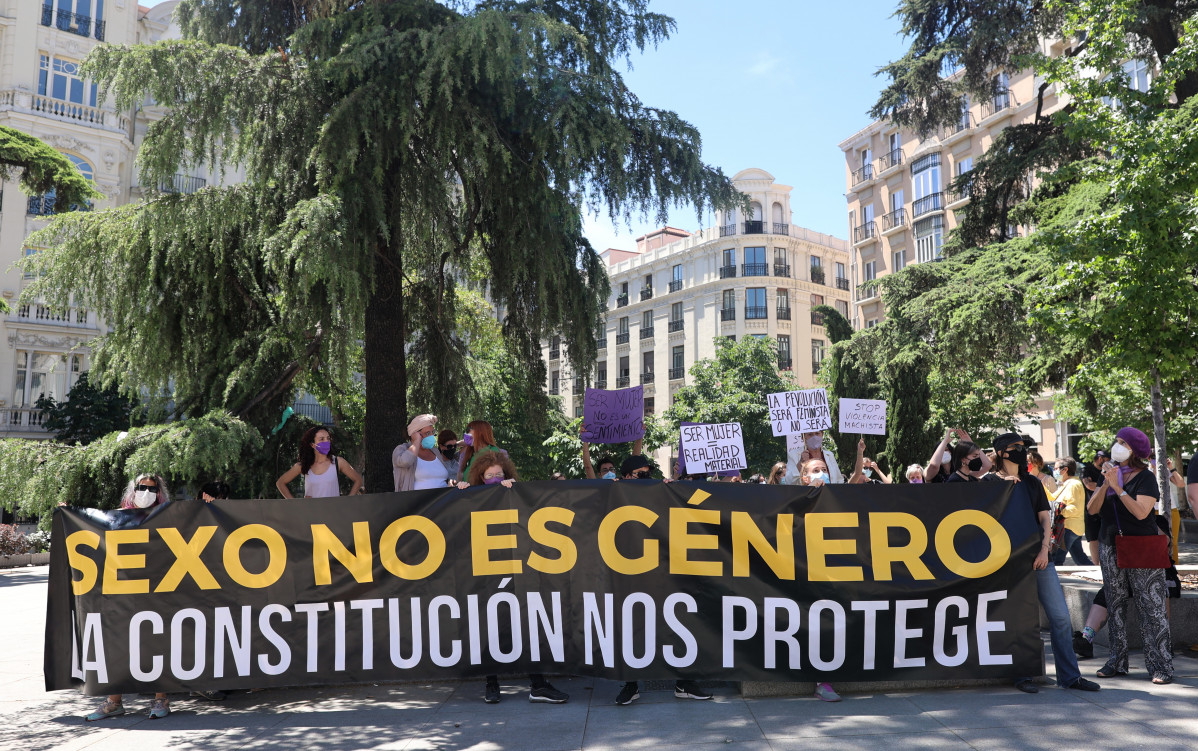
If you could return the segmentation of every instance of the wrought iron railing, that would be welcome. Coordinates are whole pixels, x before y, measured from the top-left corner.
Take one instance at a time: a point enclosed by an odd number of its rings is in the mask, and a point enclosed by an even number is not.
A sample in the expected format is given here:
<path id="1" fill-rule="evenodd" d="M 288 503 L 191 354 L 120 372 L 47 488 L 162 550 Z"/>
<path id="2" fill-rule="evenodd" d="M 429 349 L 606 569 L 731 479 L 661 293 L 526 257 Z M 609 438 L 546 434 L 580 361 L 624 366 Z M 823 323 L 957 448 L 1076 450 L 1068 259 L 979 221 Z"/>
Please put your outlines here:
<path id="1" fill-rule="evenodd" d="M 906 214 L 904 208 L 898 208 L 882 217 L 882 230 L 887 231 L 902 226 L 906 225 Z"/>
<path id="2" fill-rule="evenodd" d="M 789 278 L 791 275 L 791 267 L 787 264 L 781 264 L 775 263 L 773 269 L 773 275 L 779 277 L 784 277 Z"/>
<path id="3" fill-rule="evenodd" d="M 767 306 L 745 306 L 745 320 L 766 319 L 767 317 Z"/>
<path id="4" fill-rule="evenodd" d="M 742 276 L 746 277 L 753 276 L 768 276 L 768 265 L 764 263 L 746 263 L 742 265 Z"/>
<path id="5" fill-rule="evenodd" d="M 876 222 L 870 221 L 854 228 L 854 242 L 856 243 L 864 241 L 877 236 L 877 229 Z"/>
<path id="6" fill-rule="evenodd" d="M 719 268 L 719 279 L 736 278 L 736 265 L 726 265 Z"/>
<path id="7" fill-rule="evenodd" d="M 669 282 L 668 289 L 669 293 L 673 293 L 681 290 L 683 286 L 683 280 L 679 279 L 677 280 L 673 280 Z"/>
<path id="8" fill-rule="evenodd" d="M 668 322 L 668 332 L 670 333 L 682 331 L 684 330 L 684 320 L 681 319 L 677 320 L 672 320 Z"/>
<path id="9" fill-rule="evenodd" d="M 944 205 L 944 192 L 937 192 L 928 195 L 916 200 L 912 206 L 912 219 L 917 218 L 930 212 L 942 210 Z"/>

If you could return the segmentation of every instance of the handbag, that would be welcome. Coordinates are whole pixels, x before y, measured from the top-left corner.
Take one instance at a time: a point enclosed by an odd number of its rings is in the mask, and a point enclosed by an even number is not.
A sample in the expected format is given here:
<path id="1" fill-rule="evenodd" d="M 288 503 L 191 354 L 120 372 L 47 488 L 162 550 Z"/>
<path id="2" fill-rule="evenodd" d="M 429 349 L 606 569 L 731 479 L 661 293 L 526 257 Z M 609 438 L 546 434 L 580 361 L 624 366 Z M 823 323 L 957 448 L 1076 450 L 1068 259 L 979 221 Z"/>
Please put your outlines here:
<path id="1" fill-rule="evenodd" d="M 1117 495 L 1113 501 L 1118 532 L 1115 541 L 1117 567 L 1121 569 L 1167 569 L 1173 564 L 1169 553 L 1170 545 L 1169 537 L 1165 535 L 1158 529 L 1156 535 L 1124 535 L 1119 518 L 1119 500 Z"/>

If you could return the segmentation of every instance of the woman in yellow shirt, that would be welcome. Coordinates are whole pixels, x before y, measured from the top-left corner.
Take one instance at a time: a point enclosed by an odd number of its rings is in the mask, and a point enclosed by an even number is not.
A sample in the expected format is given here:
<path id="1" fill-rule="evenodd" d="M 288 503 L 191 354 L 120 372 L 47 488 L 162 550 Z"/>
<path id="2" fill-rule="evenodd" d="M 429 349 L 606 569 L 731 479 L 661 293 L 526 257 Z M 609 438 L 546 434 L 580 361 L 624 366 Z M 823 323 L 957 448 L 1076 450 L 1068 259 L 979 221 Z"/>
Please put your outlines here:
<path id="1" fill-rule="evenodd" d="M 1085 528 L 1085 510 L 1086 496 L 1085 489 L 1077 475 L 1077 462 L 1071 458 L 1057 459 L 1054 465 L 1053 474 L 1058 482 L 1058 490 L 1050 496 L 1053 503 L 1064 502 L 1063 515 L 1065 519 L 1064 548 L 1054 552 L 1053 563 L 1058 566 L 1064 563 L 1067 551 L 1071 556 L 1075 565 L 1084 566 L 1091 566 L 1095 565 L 1086 553 L 1084 540 Z"/>

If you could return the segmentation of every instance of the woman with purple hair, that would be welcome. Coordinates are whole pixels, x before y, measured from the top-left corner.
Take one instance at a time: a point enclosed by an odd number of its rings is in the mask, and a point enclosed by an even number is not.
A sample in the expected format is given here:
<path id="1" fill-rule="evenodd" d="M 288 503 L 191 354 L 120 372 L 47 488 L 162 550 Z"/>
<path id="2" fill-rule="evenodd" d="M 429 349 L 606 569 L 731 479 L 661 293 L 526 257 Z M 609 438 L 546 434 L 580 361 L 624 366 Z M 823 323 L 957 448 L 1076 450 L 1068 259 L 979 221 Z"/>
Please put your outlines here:
<path id="1" fill-rule="evenodd" d="M 1099 534 L 1099 556 L 1109 615 L 1110 658 L 1096 674 L 1102 679 L 1128 674 L 1128 648 L 1125 619 L 1129 602 L 1135 600 L 1144 648 L 1145 664 L 1154 684 L 1167 684 L 1173 681 L 1170 627 L 1166 612 L 1167 587 L 1164 568 L 1120 568 L 1117 563 L 1115 540 L 1117 536 L 1145 536 L 1158 534 L 1155 505 L 1160 496 L 1159 484 L 1144 462 L 1151 453 L 1151 445 L 1146 433 L 1132 427 L 1126 427 L 1118 431 L 1116 442 L 1110 450 L 1111 460 L 1103 468 L 1103 484 L 1096 489 L 1086 505 L 1088 511 L 1099 515 L 1101 522 Z"/>

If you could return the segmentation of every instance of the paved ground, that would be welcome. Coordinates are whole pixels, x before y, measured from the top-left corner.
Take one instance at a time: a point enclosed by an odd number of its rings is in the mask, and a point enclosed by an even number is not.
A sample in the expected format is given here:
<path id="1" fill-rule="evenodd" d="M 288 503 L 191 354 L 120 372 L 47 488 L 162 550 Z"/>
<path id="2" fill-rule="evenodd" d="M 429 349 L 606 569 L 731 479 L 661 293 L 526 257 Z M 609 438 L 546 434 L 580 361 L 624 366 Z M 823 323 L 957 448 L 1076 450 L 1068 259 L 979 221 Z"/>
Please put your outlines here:
<path id="1" fill-rule="evenodd" d="M 567 705 L 530 705 L 520 683 L 510 682 L 499 705 L 484 705 L 480 682 L 416 684 L 280 690 L 235 694 L 219 705 L 174 696 L 170 718 L 151 722 L 143 716 L 149 697 L 126 697 L 127 707 L 138 713 L 89 725 L 81 719 L 97 702 L 74 691 L 45 693 L 41 675 L 46 567 L 0 571 L 0 719 L 0 750 L 73 749 L 135 751 L 142 749 L 330 749 L 532 751 L 620 749 L 760 751 L 915 749 L 1152 749 L 1158 751 L 1198 749 L 1198 652 L 1176 658 L 1178 680 L 1170 686 L 1153 686 L 1145 677 L 1139 656 L 1133 656 L 1133 677 L 1104 683 L 1104 691 L 1092 694 L 1046 687 L 1033 697 L 1006 687 L 847 695 L 841 704 L 826 704 L 812 698 L 742 699 L 732 687 L 717 689 L 713 702 L 679 701 L 668 691 L 643 692 L 641 701 L 624 708 L 610 704 L 619 686 L 613 682 L 580 678 L 554 680 L 573 697 Z M 1096 659 L 1081 663 L 1088 675 L 1102 664 Z"/>

